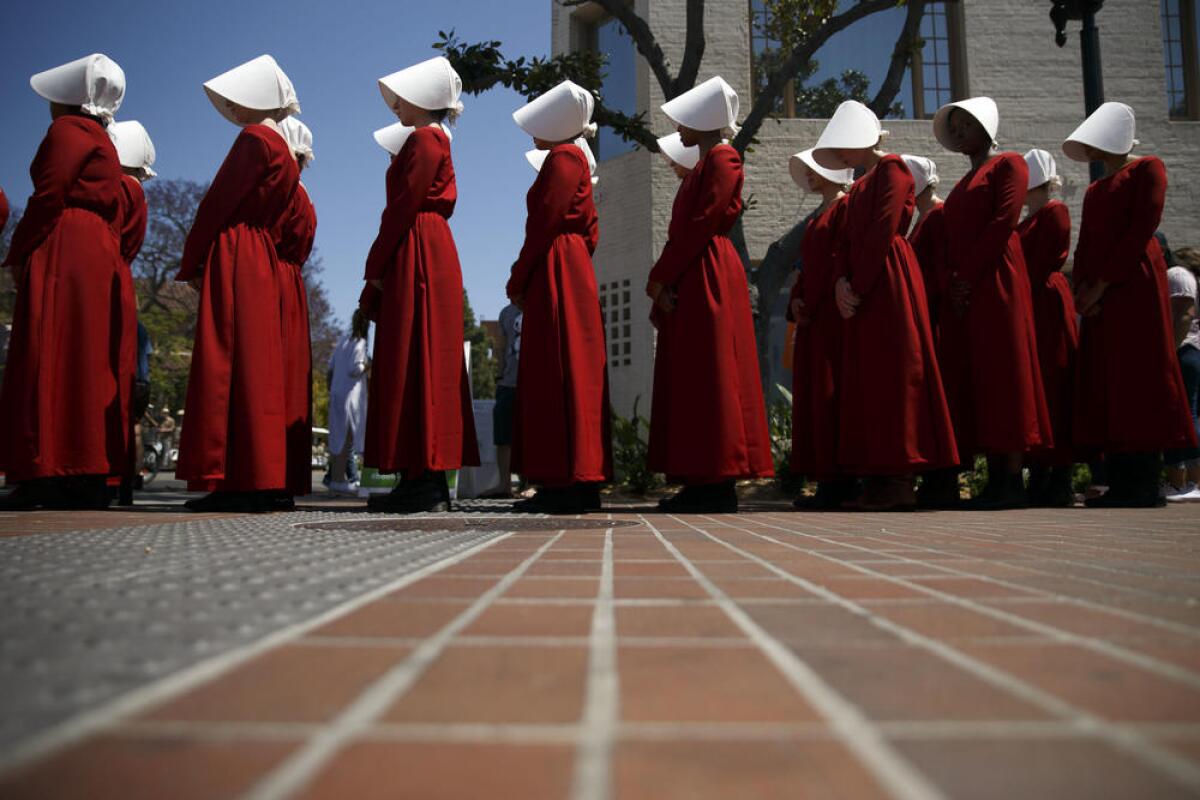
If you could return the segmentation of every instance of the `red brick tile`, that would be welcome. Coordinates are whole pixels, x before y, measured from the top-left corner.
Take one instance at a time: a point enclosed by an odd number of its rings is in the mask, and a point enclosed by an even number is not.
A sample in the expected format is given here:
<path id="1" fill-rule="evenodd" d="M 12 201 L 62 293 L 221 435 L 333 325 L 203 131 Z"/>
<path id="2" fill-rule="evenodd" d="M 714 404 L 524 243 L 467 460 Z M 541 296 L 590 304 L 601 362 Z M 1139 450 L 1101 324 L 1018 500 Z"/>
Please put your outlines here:
<path id="1" fill-rule="evenodd" d="M 594 609 L 590 606 L 504 604 L 491 606 L 459 635 L 466 636 L 517 636 L 524 637 L 541 636 L 572 637 L 589 636 Z"/>
<path id="2" fill-rule="evenodd" d="M 549 561 L 540 560 L 530 566 L 524 575 L 534 577 L 599 577 L 603 563 L 599 560 Z"/>
<path id="3" fill-rule="evenodd" d="M 148 712 L 144 718 L 163 720 L 291 722 L 317 722 L 331 719 L 357 697 L 368 685 L 406 657 L 408 649 L 392 647 L 354 647 L 303 645 L 288 645 L 266 653 L 226 674 Z"/>
<path id="4" fill-rule="evenodd" d="M 777 800 L 788 798 L 869 800 L 888 796 L 851 754 L 834 741 L 813 741 L 621 743 L 616 750 L 614 767 L 616 795 L 624 800 Z"/>
<path id="5" fill-rule="evenodd" d="M 465 610 L 469 604 L 464 601 L 432 602 L 389 600 L 374 602 L 314 630 L 308 635 L 328 637 L 392 637 L 396 638 L 425 637 L 437 632 Z"/>
<path id="6" fill-rule="evenodd" d="M 297 746 L 293 743 L 252 741 L 206 742 L 105 735 L 88 740 L 40 762 L 0 778 L 0 796 L 12 799 L 86 798 L 90 800 L 205 800 L 238 797 L 283 760 Z"/>
<path id="7" fill-rule="evenodd" d="M 814 721 L 817 715 L 766 658 L 758 650 L 747 648 L 647 648 L 619 647 L 621 718 L 627 721 Z"/>
<path id="8" fill-rule="evenodd" d="M 932 600 L 927 603 L 907 605 L 874 605 L 869 608 L 875 614 L 924 635 L 941 640 L 951 640 L 971 638 L 1033 635 L 1028 630 L 971 610 L 949 603 Z"/>
<path id="9" fill-rule="evenodd" d="M 1124 636 L 1151 636 L 1162 635 L 1163 631 L 1151 625 L 1124 617 L 1068 603 L 1039 603 L 997 604 L 995 608 L 1028 620 L 1083 636 L 1109 638 Z M 1193 639 L 1196 643 L 1200 647 L 1200 639 Z"/>
<path id="10" fill-rule="evenodd" d="M 438 571 L 437 576 L 442 577 L 480 576 L 498 578 L 508 574 L 522 562 L 525 558 L 501 558 L 483 559 L 476 557 L 455 564 Z"/>
<path id="11" fill-rule="evenodd" d="M 689 572 L 677 561 L 649 561 L 645 562 L 629 561 L 615 562 L 614 567 L 614 574 L 616 578 L 650 577 L 654 578 L 663 577 L 672 577 L 685 578 L 689 577 Z"/>
<path id="12" fill-rule="evenodd" d="M 599 591 L 599 577 L 592 579 L 560 579 L 550 578 L 540 579 L 523 578 L 514 583 L 503 596 L 509 598 L 595 598 Z"/>
<path id="13" fill-rule="evenodd" d="M 468 577 L 445 577 L 434 575 L 415 582 L 389 595 L 389 597 L 407 599 L 418 598 L 475 600 L 499 581 L 494 578 Z"/>
<path id="14" fill-rule="evenodd" d="M 723 611 L 713 606 L 625 606 L 616 608 L 616 630 L 619 637 L 699 637 L 703 638 L 740 637 L 744 636 Z"/>
<path id="15" fill-rule="evenodd" d="M 832 604 L 779 605 L 767 604 L 744 605 L 743 610 L 772 636 L 790 644 L 802 644 L 808 646 L 825 646 L 850 642 L 898 642 L 897 637 L 870 622 L 867 618 Z"/>
<path id="16" fill-rule="evenodd" d="M 647 578 L 614 578 L 614 596 L 618 599 L 705 599 L 710 597 L 707 591 L 693 579 Z"/>
<path id="17" fill-rule="evenodd" d="M 812 580 L 813 582 L 841 597 L 853 600 L 883 600 L 921 598 L 928 595 L 898 583 L 884 579 L 860 576 L 858 577 L 838 577 Z"/>
<path id="18" fill-rule="evenodd" d="M 397 722 L 569 723 L 578 721 L 581 715 L 587 664 L 587 648 L 492 647 L 454 646 L 449 648 L 385 714 L 386 721 Z"/>
<path id="19" fill-rule="evenodd" d="M 971 578 L 955 578 L 920 578 L 912 580 L 913 583 L 930 588 L 943 593 L 972 599 L 987 598 L 1032 597 L 1030 593 L 1022 590 Z"/>
<path id="20" fill-rule="evenodd" d="M 752 561 L 738 561 L 734 562 L 704 562 L 696 564 L 697 568 L 705 575 L 710 578 L 756 578 L 777 577 L 775 573 Z"/>
<path id="21" fill-rule="evenodd" d="M 394 743 L 369 741 L 354 744 L 342 751 L 299 797 L 305 800 L 464 800 L 470 798 L 487 798 L 491 800 L 562 800 L 569 795 L 575 753 L 571 747 L 490 744 Z"/>
<path id="22" fill-rule="evenodd" d="M 779 578 L 755 579 L 723 578 L 714 580 L 715 584 L 728 596 L 735 599 L 772 598 L 784 598 L 814 600 L 816 595 L 796 583 Z"/>

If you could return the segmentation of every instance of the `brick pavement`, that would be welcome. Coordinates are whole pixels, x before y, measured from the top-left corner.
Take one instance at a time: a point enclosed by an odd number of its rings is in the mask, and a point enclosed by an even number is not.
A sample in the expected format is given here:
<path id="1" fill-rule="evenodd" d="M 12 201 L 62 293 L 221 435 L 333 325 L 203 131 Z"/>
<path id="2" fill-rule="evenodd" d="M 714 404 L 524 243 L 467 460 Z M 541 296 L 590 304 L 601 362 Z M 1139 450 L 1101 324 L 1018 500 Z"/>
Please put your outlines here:
<path id="1" fill-rule="evenodd" d="M 1170 798 L 1200 795 L 1200 529 L 1195 508 L 1137 512 L 1035 511 L 986 514 L 822 515 L 764 512 L 712 517 L 673 517 L 620 511 L 591 517 L 599 528 L 505 533 L 275 636 L 269 645 L 210 669 L 203 664 L 153 684 L 58 731 L 55 747 L 0 774 L 0 797 L 177 798 L 655 798 Z"/>

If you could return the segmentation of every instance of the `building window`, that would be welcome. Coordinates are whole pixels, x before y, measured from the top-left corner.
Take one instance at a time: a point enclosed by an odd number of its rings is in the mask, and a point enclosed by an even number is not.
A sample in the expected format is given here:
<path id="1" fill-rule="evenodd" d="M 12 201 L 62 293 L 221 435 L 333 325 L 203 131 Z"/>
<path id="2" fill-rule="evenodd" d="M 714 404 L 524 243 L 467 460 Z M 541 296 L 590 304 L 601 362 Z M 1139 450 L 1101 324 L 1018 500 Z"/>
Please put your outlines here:
<path id="1" fill-rule="evenodd" d="M 611 356 L 609 363 L 610 367 L 630 366 L 632 362 L 633 327 L 629 322 L 631 315 L 630 279 L 598 285 L 601 307 L 606 313 L 606 334 Z M 618 320 L 624 320 L 623 324 L 618 324 Z"/>
<path id="2" fill-rule="evenodd" d="M 905 22 L 906 9 L 900 6 L 867 16 L 831 37 L 787 84 L 773 111 L 776 116 L 823 119 L 830 117 L 838 104 L 847 98 L 870 102 L 887 76 L 894 47 Z M 886 117 L 930 118 L 942 104 L 969 96 L 964 42 L 965 32 L 961 0 L 935 0 L 926 4 L 920 28 L 922 47 L 914 55 Z M 780 43 L 770 38 L 764 27 L 769 21 L 765 0 L 749 0 L 752 62 L 755 88 L 762 87 L 781 58 Z M 844 12 L 855 0 L 840 0 L 837 11 Z"/>
<path id="3" fill-rule="evenodd" d="M 1200 70 L 1198 63 L 1197 43 L 1200 38 L 1200 17 L 1197 0 L 1160 0 L 1163 32 L 1164 62 L 1169 115 L 1173 119 L 1200 119 Z"/>
<path id="4" fill-rule="evenodd" d="M 592 51 L 605 57 L 600 97 L 606 108 L 632 116 L 637 113 L 636 77 L 638 56 L 635 45 L 620 23 L 593 4 L 580 6 L 572 16 L 574 49 Z M 615 157 L 635 149 L 635 143 L 626 141 L 610 129 L 602 127 L 593 143 L 597 158 L 604 159 Z"/>

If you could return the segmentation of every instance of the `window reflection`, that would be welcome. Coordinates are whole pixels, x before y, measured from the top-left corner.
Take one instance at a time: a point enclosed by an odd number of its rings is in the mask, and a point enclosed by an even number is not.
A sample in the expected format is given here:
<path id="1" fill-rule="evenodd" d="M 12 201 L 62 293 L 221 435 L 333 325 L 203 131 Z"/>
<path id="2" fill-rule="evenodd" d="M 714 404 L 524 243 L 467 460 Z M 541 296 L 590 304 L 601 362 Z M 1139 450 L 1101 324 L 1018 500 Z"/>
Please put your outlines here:
<path id="1" fill-rule="evenodd" d="M 618 21 L 610 17 L 598 23 L 594 30 L 594 46 L 596 51 L 606 57 L 605 75 L 601 88 L 601 97 L 606 107 L 632 116 L 637 113 L 636 100 L 636 67 L 637 53 L 631 38 L 626 34 Z M 623 140 L 621 136 L 606 127 L 602 127 L 598 135 L 597 143 L 598 157 L 605 159 L 619 155 L 634 149 L 634 143 Z"/>

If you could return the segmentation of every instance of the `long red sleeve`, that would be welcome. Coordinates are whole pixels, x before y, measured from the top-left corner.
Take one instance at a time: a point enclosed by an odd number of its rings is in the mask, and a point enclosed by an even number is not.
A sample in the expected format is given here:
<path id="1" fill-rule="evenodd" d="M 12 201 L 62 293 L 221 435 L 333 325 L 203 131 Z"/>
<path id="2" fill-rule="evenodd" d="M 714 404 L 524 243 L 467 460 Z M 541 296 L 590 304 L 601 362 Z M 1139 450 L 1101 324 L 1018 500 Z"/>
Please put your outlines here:
<path id="1" fill-rule="evenodd" d="M 732 204 L 740 201 L 738 196 L 742 185 L 742 162 L 736 151 L 728 147 L 719 147 L 712 150 L 705 161 L 695 199 L 686 211 L 686 220 L 672 220 L 671 229 L 682 231 L 684 235 L 670 235 L 657 262 L 649 274 L 648 282 L 666 285 L 675 285 L 688 267 L 696 263 L 713 238 L 724 231 L 730 223 L 729 209 Z"/>
<path id="2" fill-rule="evenodd" d="M 1133 212 L 1122 221 L 1121 234 L 1101 256 L 1102 260 L 1097 276 L 1108 283 L 1120 283 L 1132 277 L 1140 267 L 1148 244 L 1161 222 L 1167 188 L 1167 174 L 1163 162 L 1155 157 L 1146 157 L 1141 163 L 1128 168 L 1138 170 L 1133 202 L 1128 206 Z"/>
<path id="3" fill-rule="evenodd" d="M 876 173 L 872 178 L 872 191 L 871 204 L 873 224 L 867 230 L 867 235 L 848 243 L 853 252 L 849 260 L 849 275 L 852 289 L 860 298 L 868 295 L 884 269 L 888 253 L 901 228 L 901 221 L 912 201 L 914 184 L 911 174 L 898 156 L 887 156 L 874 167 Z"/>
<path id="4" fill-rule="evenodd" d="M 143 188 L 137 179 L 128 175 L 122 175 L 122 216 L 120 230 L 120 246 L 122 258 L 127 264 L 131 264 L 139 254 L 145 238 L 148 219 L 148 209 Z"/>
<path id="5" fill-rule="evenodd" d="M 66 117 L 53 121 L 29 168 L 34 190 L 26 205 L 24 213 L 13 234 L 5 265 L 22 264 L 51 231 L 64 210 L 68 191 L 72 188 L 95 147 L 95 142 L 71 124 L 73 120 Z"/>
<path id="6" fill-rule="evenodd" d="M 542 260 L 556 237 L 563 231 L 565 220 L 582 177 L 581 170 L 587 169 L 586 163 L 563 151 L 550 153 L 545 161 L 527 199 L 528 211 L 525 240 L 505 290 L 510 298 L 524 294 L 534 267 Z M 589 251 L 594 250 L 594 244 L 589 243 Z"/>
<path id="7" fill-rule="evenodd" d="M 225 228 L 244 198 L 261 182 L 264 169 L 269 162 L 270 154 L 265 143 L 253 134 L 244 130 L 239 135 L 201 202 L 186 241 L 180 270 L 176 277 L 176 281 L 187 281 L 199 275 L 213 243 L 219 233 Z"/>
<path id="8" fill-rule="evenodd" d="M 1071 227 L 1069 211 L 1065 204 L 1056 202 L 1045 210 L 1045 218 L 1037 229 L 1038 238 L 1029 247 L 1024 249 L 1028 271 L 1031 281 L 1043 283 L 1053 274 L 1059 271 L 1066 261 L 1069 254 Z"/>
<path id="9" fill-rule="evenodd" d="M 6 196 L 2 189 L 0 189 L 0 234 L 3 230 L 9 217 L 10 211 L 9 204 Z"/>
<path id="10" fill-rule="evenodd" d="M 364 276 L 366 280 L 383 280 L 397 248 L 411 229 L 418 213 L 424 203 L 435 180 L 443 155 L 443 151 L 432 128 L 419 128 L 409 138 L 386 172 L 387 204 L 381 216 L 379 233 L 369 252 Z"/>
<path id="11" fill-rule="evenodd" d="M 973 239 L 970 258 L 961 259 L 954 265 L 960 277 L 973 285 L 983 277 L 983 268 L 1002 263 L 1005 250 L 1019 222 L 1027 192 L 1028 176 L 1028 167 L 1023 158 L 1013 152 L 996 156 L 999 161 L 993 173 L 995 200 L 991 217 L 978 236 Z"/>

